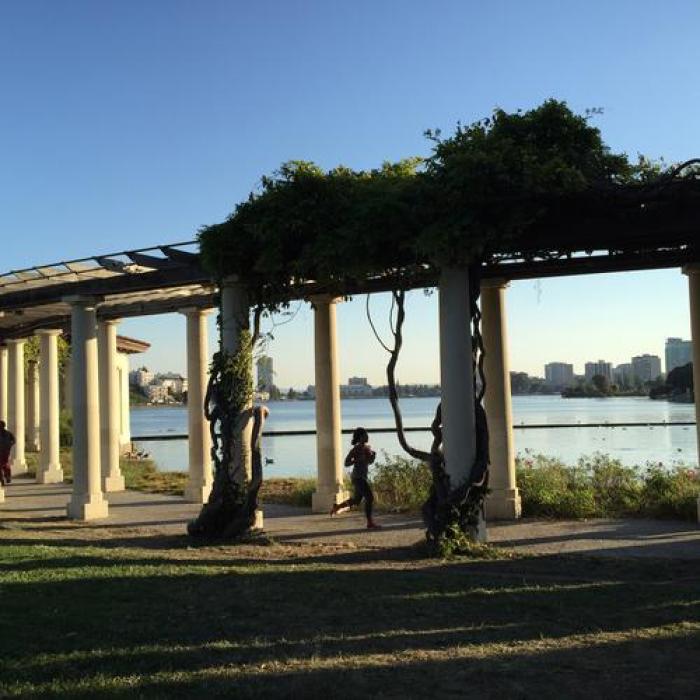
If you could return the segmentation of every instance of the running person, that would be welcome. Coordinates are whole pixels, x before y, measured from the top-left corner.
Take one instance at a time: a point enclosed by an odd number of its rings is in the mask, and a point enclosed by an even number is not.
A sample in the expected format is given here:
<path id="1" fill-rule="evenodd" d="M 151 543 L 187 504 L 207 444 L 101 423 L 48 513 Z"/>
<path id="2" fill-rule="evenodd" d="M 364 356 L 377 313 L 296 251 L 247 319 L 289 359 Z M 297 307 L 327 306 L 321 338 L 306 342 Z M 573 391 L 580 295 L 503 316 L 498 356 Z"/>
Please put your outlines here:
<path id="1" fill-rule="evenodd" d="M 341 503 L 333 505 L 330 513 L 331 517 L 343 510 L 359 504 L 364 498 L 367 523 L 367 529 L 374 529 L 382 527 L 373 520 L 372 513 L 374 498 L 368 479 L 368 466 L 374 462 L 376 454 L 371 448 L 367 431 L 361 427 L 357 427 L 353 433 L 352 442 L 353 446 L 346 457 L 345 462 L 346 467 L 353 467 L 351 478 L 353 486 L 353 497 Z"/>

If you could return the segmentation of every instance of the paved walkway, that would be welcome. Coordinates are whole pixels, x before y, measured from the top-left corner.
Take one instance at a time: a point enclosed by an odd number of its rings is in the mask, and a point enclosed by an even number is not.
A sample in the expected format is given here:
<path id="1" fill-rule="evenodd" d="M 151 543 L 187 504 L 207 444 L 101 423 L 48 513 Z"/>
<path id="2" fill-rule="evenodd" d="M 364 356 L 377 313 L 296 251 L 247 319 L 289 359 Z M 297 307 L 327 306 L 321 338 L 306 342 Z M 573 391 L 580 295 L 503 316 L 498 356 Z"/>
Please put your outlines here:
<path id="1" fill-rule="evenodd" d="M 27 531 L 48 537 L 83 538 L 148 546 L 150 540 L 164 536 L 179 537 L 184 535 L 186 522 L 196 516 L 200 506 L 186 503 L 180 498 L 132 491 L 109 494 L 110 514 L 108 518 L 88 523 L 76 523 L 66 519 L 65 514 L 72 486 L 65 484 L 39 485 L 28 479 L 18 478 L 6 490 L 6 502 L 0 505 L 0 541 L 12 531 Z M 672 521 L 632 520 L 601 520 L 580 521 L 523 520 L 510 523 L 491 523 L 488 528 L 489 542 L 519 551 L 538 554 L 577 553 L 613 556 L 651 557 L 700 559 L 700 524 Z M 295 507 L 270 504 L 264 506 L 266 534 L 282 543 L 304 542 L 344 544 L 361 548 L 392 548 L 409 546 L 423 539 L 423 529 L 419 517 L 402 515 L 380 515 L 383 530 L 369 532 L 364 529 L 364 519 L 357 514 L 342 515 L 334 519 Z"/>

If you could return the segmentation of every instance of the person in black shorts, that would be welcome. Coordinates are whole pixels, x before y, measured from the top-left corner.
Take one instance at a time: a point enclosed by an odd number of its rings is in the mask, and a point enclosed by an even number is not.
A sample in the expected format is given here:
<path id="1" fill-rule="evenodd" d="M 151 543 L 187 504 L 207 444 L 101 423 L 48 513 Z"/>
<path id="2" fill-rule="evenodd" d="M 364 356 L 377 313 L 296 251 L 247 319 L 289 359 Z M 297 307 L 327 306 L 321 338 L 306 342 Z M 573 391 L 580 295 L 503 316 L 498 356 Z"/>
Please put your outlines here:
<path id="1" fill-rule="evenodd" d="M 352 442 L 353 446 L 346 457 L 345 462 L 346 467 L 353 467 L 351 478 L 353 486 L 353 496 L 349 499 L 333 506 L 330 513 L 331 517 L 343 510 L 359 504 L 363 499 L 365 504 L 365 512 L 368 529 L 376 529 L 382 527 L 373 520 L 372 513 L 374 498 L 368 479 L 368 473 L 369 465 L 373 463 L 377 454 L 370 448 L 368 432 L 363 428 L 358 426 L 353 433 Z"/>

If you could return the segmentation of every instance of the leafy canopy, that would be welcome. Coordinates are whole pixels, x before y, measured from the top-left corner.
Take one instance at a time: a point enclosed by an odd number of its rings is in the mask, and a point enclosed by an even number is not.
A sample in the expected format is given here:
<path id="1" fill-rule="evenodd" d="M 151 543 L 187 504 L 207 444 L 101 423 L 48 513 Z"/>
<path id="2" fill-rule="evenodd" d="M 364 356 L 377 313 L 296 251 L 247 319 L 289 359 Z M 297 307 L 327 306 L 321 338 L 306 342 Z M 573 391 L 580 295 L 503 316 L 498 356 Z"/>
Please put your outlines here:
<path id="1" fill-rule="evenodd" d="M 444 139 L 438 131 L 425 133 L 433 143 L 432 155 L 426 159 L 413 157 L 363 172 L 340 166 L 325 172 L 311 162 L 293 161 L 283 164 L 277 172 L 262 179 L 262 190 L 252 194 L 222 223 L 203 228 L 199 235 L 204 266 L 217 278 L 235 274 L 247 285 L 257 303 L 284 302 L 291 296 L 291 285 L 309 281 L 324 283 L 360 279 L 413 265 L 440 267 L 447 264 L 464 264 L 516 243 L 548 212 L 548 202 L 555 197 L 638 182 L 657 172 L 643 157 L 633 165 L 625 154 L 612 153 L 587 115 L 575 115 L 564 102 L 549 100 L 531 111 L 511 113 L 496 109 L 490 117 L 465 127 L 459 124 L 453 136 Z"/>

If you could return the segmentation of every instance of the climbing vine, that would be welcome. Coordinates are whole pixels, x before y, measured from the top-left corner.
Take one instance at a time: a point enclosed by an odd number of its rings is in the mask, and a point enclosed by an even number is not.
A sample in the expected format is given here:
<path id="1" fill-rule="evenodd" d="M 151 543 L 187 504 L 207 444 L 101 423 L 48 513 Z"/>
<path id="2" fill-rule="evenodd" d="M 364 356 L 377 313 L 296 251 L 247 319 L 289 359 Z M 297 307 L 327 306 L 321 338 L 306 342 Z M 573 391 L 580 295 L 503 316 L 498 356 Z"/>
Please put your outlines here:
<path id="1" fill-rule="evenodd" d="M 253 334 L 243 327 L 239 334 L 239 345 L 236 353 L 229 353 L 222 349 L 214 355 L 205 400 L 205 415 L 209 423 L 212 445 L 211 454 L 214 465 L 214 479 L 210 496 L 197 519 L 188 524 L 188 532 L 192 536 L 234 538 L 250 530 L 254 525 L 258 494 L 262 481 L 262 471 L 259 441 L 267 411 L 261 407 L 251 408 L 253 393 L 252 366 Z M 252 420 L 252 436 L 248 445 L 245 427 Z M 252 452 L 250 479 L 246 467 L 248 450 Z"/>
<path id="2" fill-rule="evenodd" d="M 509 113 L 496 109 L 491 116 L 467 126 L 460 125 L 449 139 L 437 131 L 426 132 L 433 150 L 427 159 L 412 157 L 371 170 L 358 171 L 342 166 L 326 171 L 311 162 L 287 161 L 272 175 L 263 177 L 260 190 L 238 205 L 226 221 L 204 228 L 199 235 L 203 265 L 217 278 L 234 274 L 249 288 L 255 302 L 271 306 L 288 303 L 298 285 L 309 282 L 334 288 L 341 283 L 389 274 L 417 274 L 449 264 L 468 264 L 477 258 L 487 261 L 505 248 L 517 251 L 520 242 L 529 239 L 536 225 L 556 210 L 556 198 L 592 191 L 607 192 L 623 185 L 643 183 L 658 173 L 658 166 L 642 158 L 633 164 L 625 154 L 612 153 L 587 115 L 576 115 L 562 102 L 548 100 L 532 111 Z M 557 241 L 557 252 L 568 250 L 565 233 Z"/>

